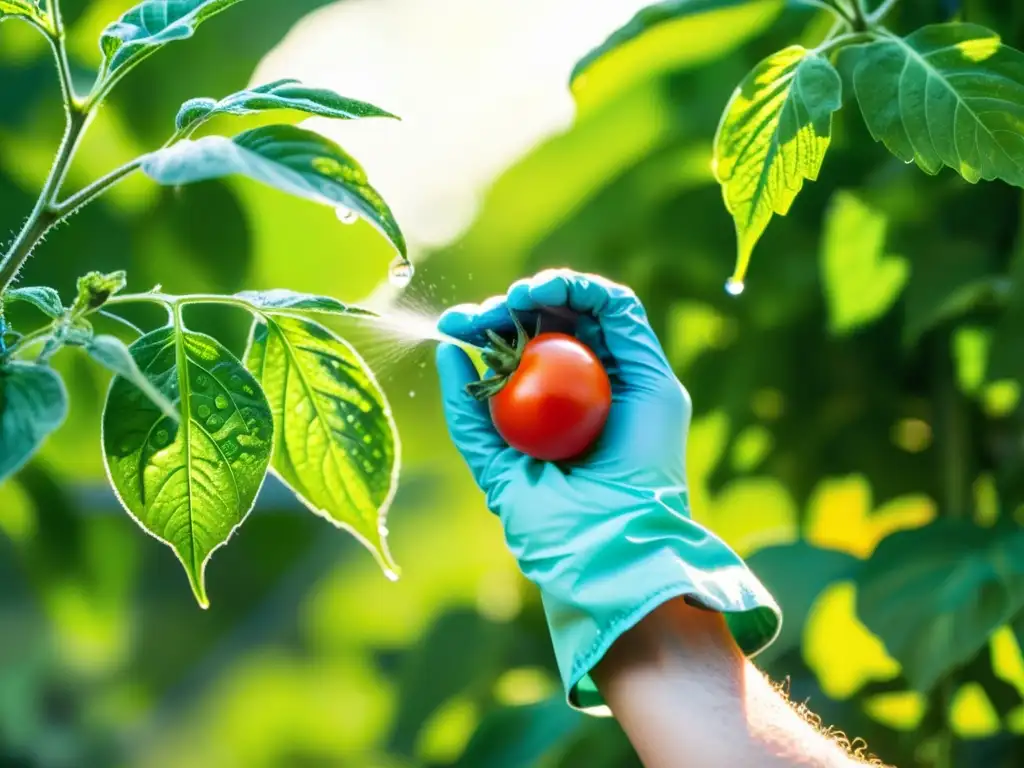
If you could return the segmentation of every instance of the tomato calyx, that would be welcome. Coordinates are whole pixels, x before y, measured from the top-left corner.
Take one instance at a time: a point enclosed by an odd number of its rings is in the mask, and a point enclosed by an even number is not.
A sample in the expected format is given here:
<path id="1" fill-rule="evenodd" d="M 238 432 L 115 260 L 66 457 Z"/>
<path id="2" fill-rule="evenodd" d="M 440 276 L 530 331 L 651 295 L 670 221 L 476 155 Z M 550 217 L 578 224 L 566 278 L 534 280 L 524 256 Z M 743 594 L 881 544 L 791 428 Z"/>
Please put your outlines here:
<path id="1" fill-rule="evenodd" d="M 472 397 L 482 402 L 494 396 L 503 389 L 514 372 L 518 369 L 522 356 L 530 337 L 514 312 L 510 311 L 516 330 L 516 340 L 514 346 L 489 328 L 484 332 L 490 343 L 483 349 L 481 356 L 484 362 L 493 373 L 490 377 L 467 385 L 466 390 Z"/>

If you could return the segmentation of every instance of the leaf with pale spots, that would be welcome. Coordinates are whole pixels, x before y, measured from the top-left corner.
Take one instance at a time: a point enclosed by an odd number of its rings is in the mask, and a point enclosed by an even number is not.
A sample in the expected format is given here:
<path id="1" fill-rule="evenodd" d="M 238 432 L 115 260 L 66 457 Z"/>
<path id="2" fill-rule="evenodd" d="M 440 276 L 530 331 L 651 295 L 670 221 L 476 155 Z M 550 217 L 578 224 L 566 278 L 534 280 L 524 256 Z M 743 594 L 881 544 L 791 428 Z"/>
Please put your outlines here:
<path id="1" fill-rule="evenodd" d="M 227 541 L 251 510 L 268 469 L 273 441 L 273 421 L 268 403 L 258 383 L 228 350 L 211 337 L 187 330 L 179 323 L 150 333 L 136 341 L 129 349 L 140 371 L 179 412 L 177 421 L 166 414 L 132 382 L 118 375 L 111 384 L 102 418 L 104 458 L 111 481 L 124 507 L 145 530 L 171 547 L 182 563 L 200 606 L 209 606 L 205 585 L 205 568 L 213 552 Z"/>
<path id="2" fill-rule="evenodd" d="M 757 65 L 738 86 L 724 112 L 715 141 L 714 152 L 715 174 L 722 187 L 726 207 L 734 218 L 738 240 L 738 255 L 733 281 L 743 281 L 753 249 L 775 214 L 786 215 L 803 185 L 804 179 L 816 180 L 831 139 L 832 114 L 841 107 L 841 77 L 826 58 L 797 44 L 773 54 Z"/>
<path id="3" fill-rule="evenodd" d="M 914 162 L 928 174 L 936 174 L 946 165 L 970 182 L 999 179 L 1024 188 L 1024 53 L 1003 44 L 997 33 L 975 24 L 948 23 L 925 26 L 904 39 L 886 34 L 875 41 L 843 50 L 841 61 L 844 70 L 851 72 L 855 92 L 868 128 L 874 138 L 905 162 Z"/>
<path id="4" fill-rule="evenodd" d="M 386 397 L 366 364 L 350 345 L 319 324 L 303 318 L 277 314 L 255 322 L 244 362 L 265 390 L 275 421 L 272 468 L 311 510 L 355 534 L 373 552 L 386 571 L 396 571 L 387 548 L 384 522 L 397 482 L 399 463 L 397 430 Z"/>
<path id="5" fill-rule="evenodd" d="M 382 233 L 402 255 L 406 255 L 406 242 L 392 212 L 378 192 L 371 186 L 361 165 L 332 141 L 314 132 L 288 125 L 270 125 L 244 132 L 230 139 L 222 136 L 207 136 L 194 140 L 184 140 L 141 158 L 141 169 L 153 180 L 163 185 L 174 186 L 233 175 L 243 175 L 293 195 L 357 213 Z"/>

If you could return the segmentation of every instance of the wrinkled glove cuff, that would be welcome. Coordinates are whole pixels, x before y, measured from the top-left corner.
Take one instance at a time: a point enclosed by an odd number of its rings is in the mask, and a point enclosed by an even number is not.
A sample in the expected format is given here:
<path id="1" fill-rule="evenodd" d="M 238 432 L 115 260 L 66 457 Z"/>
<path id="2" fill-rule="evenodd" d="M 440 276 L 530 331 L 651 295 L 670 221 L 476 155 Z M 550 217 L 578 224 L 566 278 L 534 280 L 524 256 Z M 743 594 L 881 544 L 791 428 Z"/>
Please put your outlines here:
<path id="1" fill-rule="evenodd" d="M 613 546 L 618 564 L 614 574 L 603 574 L 599 584 L 588 583 L 586 571 L 579 573 L 572 590 L 542 588 L 542 597 L 566 695 L 571 706 L 593 715 L 610 714 L 589 674 L 617 639 L 660 605 L 673 598 L 684 596 L 692 603 L 722 613 L 738 646 L 748 657 L 756 654 L 773 642 L 781 627 L 781 612 L 775 600 L 739 556 L 719 538 L 691 519 L 676 518 L 671 535 L 636 538 L 623 535 Z"/>

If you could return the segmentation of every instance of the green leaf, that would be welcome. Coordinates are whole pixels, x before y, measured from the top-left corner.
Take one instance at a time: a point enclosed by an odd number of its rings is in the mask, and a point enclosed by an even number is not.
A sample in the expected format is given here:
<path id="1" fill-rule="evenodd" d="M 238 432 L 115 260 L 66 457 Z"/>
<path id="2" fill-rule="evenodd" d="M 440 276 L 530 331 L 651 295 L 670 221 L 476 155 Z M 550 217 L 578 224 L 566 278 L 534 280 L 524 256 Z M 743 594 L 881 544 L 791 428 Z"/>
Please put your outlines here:
<path id="1" fill-rule="evenodd" d="M 10 303 L 20 301 L 31 304 L 51 318 L 60 318 L 65 312 L 59 294 L 55 289 L 44 286 L 38 287 L 27 287 L 10 289 L 3 296 L 3 303 Z"/>
<path id="2" fill-rule="evenodd" d="M 641 10 L 626 24 L 614 32 L 600 45 L 592 50 L 575 65 L 570 78 L 570 86 L 579 109 L 592 108 L 625 91 L 639 80 L 700 65 L 724 55 L 766 29 L 776 20 L 786 4 L 783 0 L 664 0 Z"/>
<path id="3" fill-rule="evenodd" d="M 154 385 L 177 408 L 178 420 L 169 417 L 131 382 L 119 376 L 112 381 L 102 418 L 104 457 L 111 482 L 127 511 L 143 528 L 172 548 L 184 567 L 200 606 L 209 606 L 205 584 L 205 568 L 214 551 L 224 545 L 251 510 L 268 469 L 273 441 L 273 424 L 269 406 L 258 383 L 229 351 L 213 338 L 184 329 L 178 317 L 174 325 L 144 335 L 129 348 L 136 363 Z"/>
<path id="4" fill-rule="evenodd" d="M 233 298 L 241 300 L 257 310 L 269 313 L 316 313 L 368 317 L 380 317 L 377 312 L 354 305 L 350 305 L 332 297 L 297 292 L 286 289 L 273 289 L 264 291 L 245 291 L 235 294 Z"/>
<path id="5" fill-rule="evenodd" d="M 45 366 L 13 361 L 0 366 L 0 483 L 23 466 L 40 447 L 47 436 L 62 424 L 67 414 L 68 402 L 64 384 L 56 372 Z"/>
<path id="6" fill-rule="evenodd" d="M 975 24 L 952 23 L 926 26 L 903 39 L 889 35 L 871 43 L 850 48 L 842 52 L 844 69 L 849 68 L 858 102 L 872 136 L 905 162 L 914 162 L 928 174 L 937 174 L 945 165 L 957 171 L 969 182 L 998 179 L 1017 186 L 1024 186 L 1024 54 L 1001 43 L 998 34 Z"/>
<path id="7" fill-rule="evenodd" d="M 199 24 L 235 4 L 241 0 L 144 0 L 140 4 L 130 9 L 103 31 L 100 40 L 100 46 L 103 56 L 103 70 L 108 77 L 131 68 L 169 42 L 190 38 Z"/>
<path id="8" fill-rule="evenodd" d="M 964 520 L 942 519 L 921 528 L 897 532 L 884 539 L 858 575 L 857 611 L 866 626 L 879 636 L 892 656 L 901 663 L 906 677 L 916 689 L 926 693 L 950 670 L 970 660 L 987 643 L 992 631 L 1013 618 L 1024 604 L 1024 530 L 982 528 Z"/>
<path id="9" fill-rule="evenodd" d="M 909 276 L 909 264 L 902 257 L 885 254 L 888 220 L 882 212 L 872 209 L 852 193 L 841 191 L 834 196 L 826 216 L 822 250 L 822 267 L 824 287 L 828 305 L 831 331 L 837 335 L 845 334 L 870 323 L 885 314 L 897 300 Z"/>
<path id="10" fill-rule="evenodd" d="M 387 548 L 385 518 L 396 488 L 400 461 L 397 431 L 385 396 L 368 367 L 351 346 L 314 321 L 290 316 L 267 316 L 254 324 L 244 363 L 265 390 L 273 414 L 275 439 L 272 466 L 278 475 L 313 512 L 352 532 L 375 554 L 385 571 L 396 571 Z"/>
<path id="11" fill-rule="evenodd" d="M 806 179 L 816 180 L 830 142 L 832 114 L 841 107 L 841 77 L 827 59 L 796 44 L 774 54 L 756 66 L 739 85 L 726 108 L 716 136 L 714 166 L 716 177 L 722 186 L 726 207 L 734 217 L 738 239 L 738 258 L 733 280 L 742 283 L 753 249 L 774 214 L 786 215 Z"/>
<path id="12" fill-rule="evenodd" d="M 764 664 L 781 657 L 788 652 L 800 647 L 807 618 L 815 602 L 824 590 L 834 583 L 852 578 L 862 562 L 848 553 L 836 550 L 820 548 L 801 540 L 790 544 L 769 547 L 758 551 L 748 558 L 748 565 L 778 602 L 784 618 L 779 635 L 773 643 L 758 655 L 759 663 Z M 813 574 L 813 578 L 807 578 L 807 574 Z"/>
<path id="13" fill-rule="evenodd" d="M 52 21 L 35 0 L 0 0 L 0 22 L 13 18 L 21 18 L 31 21 L 50 33 L 53 33 Z"/>
<path id="14" fill-rule="evenodd" d="M 386 236 L 402 255 L 406 255 L 406 245 L 399 227 L 386 203 L 368 182 L 364 171 L 357 161 L 331 141 L 316 133 L 293 126 L 271 125 L 247 131 L 231 139 L 219 136 L 208 136 L 195 140 L 186 140 L 143 157 L 140 167 L 150 178 L 164 185 L 176 185 L 240 174 L 295 195 L 337 208 L 342 207 L 360 214 Z"/>
<path id="15" fill-rule="evenodd" d="M 219 101 L 204 97 L 191 99 L 183 104 L 175 119 L 176 129 L 181 132 L 191 132 L 201 123 L 218 114 L 243 115 L 272 110 L 294 110 L 307 114 L 339 119 L 353 119 L 371 117 L 398 118 L 392 114 L 371 104 L 342 96 L 330 90 L 305 86 L 295 79 L 283 79 L 232 94 Z"/>
<path id="16" fill-rule="evenodd" d="M 93 337 L 84 343 L 84 348 L 91 358 L 110 371 L 136 387 L 169 418 L 177 421 L 180 415 L 178 409 L 141 371 L 127 345 L 117 337 L 109 335 L 101 335 Z"/>

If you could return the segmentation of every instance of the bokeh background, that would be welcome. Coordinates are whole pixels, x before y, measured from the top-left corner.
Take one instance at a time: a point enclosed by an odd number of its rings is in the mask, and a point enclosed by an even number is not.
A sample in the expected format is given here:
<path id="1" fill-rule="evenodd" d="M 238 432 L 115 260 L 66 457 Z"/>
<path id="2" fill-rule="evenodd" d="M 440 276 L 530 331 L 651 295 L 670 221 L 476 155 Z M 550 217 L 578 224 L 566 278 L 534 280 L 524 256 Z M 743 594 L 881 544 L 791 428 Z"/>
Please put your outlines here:
<path id="1" fill-rule="evenodd" d="M 736 83 L 757 60 L 794 40 L 814 45 L 829 27 L 826 15 L 762 0 L 669 25 L 567 87 L 574 62 L 643 5 L 635 0 L 247 0 L 144 63 L 105 105 L 69 178 L 74 187 L 165 141 L 180 102 L 290 75 L 400 113 L 403 122 L 312 123 L 362 159 L 412 242 L 418 276 L 402 295 L 386 284 L 389 248 L 367 225 L 342 226 L 332 212 L 246 181 L 211 182 L 172 191 L 135 176 L 50 236 L 24 271 L 24 284 L 51 283 L 70 293 L 76 276 L 91 269 L 127 269 L 134 290 L 160 283 L 171 292 L 288 287 L 434 315 L 451 303 L 479 300 L 542 267 L 568 265 L 634 285 L 696 405 L 687 464 L 695 515 L 748 558 L 787 610 L 784 633 L 759 663 L 824 720 L 894 765 L 1024 766 L 1024 618 L 1009 623 L 929 692 L 914 692 L 894 655 L 973 620 L 974 604 L 1022 594 L 1021 561 L 958 560 L 940 552 L 923 564 L 907 549 L 908 609 L 866 622 L 855 574 L 885 536 L 951 516 L 979 531 L 1015 528 L 1024 498 L 1024 424 L 1019 400 L 1024 367 L 1024 210 L 1020 191 L 998 184 L 968 185 L 948 171 L 933 179 L 897 161 L 869 139 L 853 103 L 839 115 L 821 181 L 807 186 L 790 216 L 774 222 L 755 255 L 745 294 L 733 299 L 722 290 L 733 260 L 735 234 L 710 171 L 711 143 L 719 115 Z M 175 557 L 136 527 L 106 489 L 97 437 L 106 376 L 72 351 L 57 359 L 72 391 L 72 415 L 35 461 L 0 489 L 0 766 L 35 768 L 545 767 L 622 768 L 639 764 L 614 721 L 585 719 L 563 706 L 536 592 L 519 575 L 493 520 L 446 437 L 428 343 L 350 330 L 389 391 L 402 437 L 405 472 L 388 523 L 404 579 L 388 583 L 367 552 L 268 484 L 251 519 L 209 566 L 211 610 L 198 609 Z M 48 50 L 26 25 L 0 24 L 0 234 L 13 233 L 30 208 L 59 138 L 61 115 Z M 124 0 L 64 0 L 76 76 L 87 86 L 101 28 L 132 4 Z M 1024 48 L 1024 5 L 998 0 L 966 0 L 962 12 Z M 190 321 L 242 349 L 246 318 L 197 306 Z M 902 32 L 947 17 L 959 3 L 905 0 L 893 18 Z M 235 132 L 254 123 L 236 118 L 211 128 Z"/>

